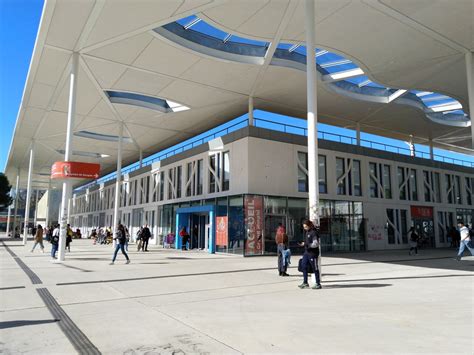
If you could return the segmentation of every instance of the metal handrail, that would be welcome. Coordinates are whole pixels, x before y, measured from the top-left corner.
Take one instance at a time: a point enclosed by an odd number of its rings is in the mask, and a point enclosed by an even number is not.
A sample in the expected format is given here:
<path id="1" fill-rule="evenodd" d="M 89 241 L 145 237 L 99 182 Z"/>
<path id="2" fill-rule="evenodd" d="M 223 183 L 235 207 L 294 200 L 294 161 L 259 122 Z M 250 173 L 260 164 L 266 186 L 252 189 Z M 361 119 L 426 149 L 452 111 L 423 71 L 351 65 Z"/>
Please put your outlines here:
<path id="1" fill-rule="evenodd" d="M 211 140 L 228 134 L 244 123 L 248 124 L 248 119 L 246 118 L 237 123 L 201 138 L 192 141 L 184 145 L 162 154 L 156 157 L 149 157 L 142 162 L 142 166 L 146 166 L 158 161 L 165 159 L 205 143 Z M 307 137 L 307 128 L 285 123 L 277 122 L 261 118 L 254 118 L 254 126 L 262 128 L 277 130 L 286 133 L 302 135 Z M 360 145 L 368 148 L 395 153 L 402 155 L 411 155 L 410 149 L 364 139 L 360 139 Z M 357 145 L 357 139 L 353 137 L 324 131 L 318 131 L 318 139 L 333 141 L 345 144 Z M 474 167 L 474 162 L 467 161 L 460 159 L 448 157 L 440 155 L 434 155 L 433 158 L 437 161 L 470 167 Z M 115 179 L 115 174 L 107 177 L 96 180 L 80 187 L 76 191 Z M 137 162 L 122 170 L 122 174 L 126 174 L 136 170 L 141 169 Z M 425 152 L 416 152 L 416 157 L 430 159 L 430 154 Z"/>

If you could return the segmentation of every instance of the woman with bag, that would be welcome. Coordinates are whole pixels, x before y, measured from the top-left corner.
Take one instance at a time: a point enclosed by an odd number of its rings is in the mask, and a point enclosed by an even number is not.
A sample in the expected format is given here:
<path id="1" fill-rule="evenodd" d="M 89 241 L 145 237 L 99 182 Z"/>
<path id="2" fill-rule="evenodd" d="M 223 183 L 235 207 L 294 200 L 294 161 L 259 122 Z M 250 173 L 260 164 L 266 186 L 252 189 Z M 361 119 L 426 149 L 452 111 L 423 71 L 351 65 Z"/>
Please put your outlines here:
<path id="1" fill-rule="evenodd" d="M 126 238 L 126 233 L 123 225 L 119 223 L 115 239 L 116 240 L 116 244 L 112 262 L 109 264 L 113 266 L 116 259 L 118 251 L 121 250 L 122 254 L 125 256 L 126 260 L 126 264 L 130 264 L 130 260 L 125 250 Z"/>
<path id="2" fill-rule="evenodd" d="M 302 261 L 303 283 L 298 286 L 300 289 L 309 288 L 308 279 L 308 265 L 314 271 L 316 280 L 316 284 L 310 288 L 315 289 L 321 289 L 322 287 L 320 283 L 320 276 L 318 266 L 318 258 L 319 254 L 320 240 L 318 232 L 315 226 L 310 220 L 306 220 L 303 224 L 303 227 L 305 231 L 305 240 L 299 245 L 305 247 L 305 251 L 303 255 Z"/>

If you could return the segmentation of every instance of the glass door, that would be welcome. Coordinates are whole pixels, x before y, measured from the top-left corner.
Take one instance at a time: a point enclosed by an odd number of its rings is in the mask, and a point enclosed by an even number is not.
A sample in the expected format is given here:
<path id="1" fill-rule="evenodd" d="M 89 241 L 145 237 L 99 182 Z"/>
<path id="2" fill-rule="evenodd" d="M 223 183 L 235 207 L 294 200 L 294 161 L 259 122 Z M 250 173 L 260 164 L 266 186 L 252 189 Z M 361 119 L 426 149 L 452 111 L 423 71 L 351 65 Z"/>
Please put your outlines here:
<path id="1" fill-rule="evenodd" d="M 277 247 L 275 242 L 276 232 L 279 226 L 286 226 L 286 216 L 282 215 L 265 215 L 264 224 L 264 246 L 263 246 L 265 254 L 277 254 Z"/>

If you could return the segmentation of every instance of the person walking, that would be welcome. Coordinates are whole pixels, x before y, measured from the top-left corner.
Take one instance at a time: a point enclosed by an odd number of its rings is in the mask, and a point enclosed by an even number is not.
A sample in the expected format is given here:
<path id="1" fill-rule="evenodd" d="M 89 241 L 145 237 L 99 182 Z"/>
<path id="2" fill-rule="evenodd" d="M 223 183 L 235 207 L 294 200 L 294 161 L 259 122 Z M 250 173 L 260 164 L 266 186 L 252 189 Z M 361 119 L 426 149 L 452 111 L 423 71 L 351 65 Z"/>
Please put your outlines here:
<path id="1" fill-rule="evenodd" d="M 109 264 L 113 266 L 116 259 L 118 251 L 121 250 L 122 254 L 125 256 L 126 260 L 126 264 L 129 264 L 130 262 L 129 256 L 127 254 L 125 250 L 126 237 L 126 233 L 123 225 L 119 224 L 114 240 L 116 240 L 116 245 L 112 260 L 113 261 Z"/>
<path id="2" fill-rule="evenodd" d="M 182 239 L 182 250 L 188 250 L 187 245 L 189 239 L 189 235 L 186 229 L 186 227 L 182 227 L 182 228 L 179 233 L 179 235 Z"/>
<path id="3" fill-rule="evenodd" d="M 32 246 L 31 252 L 33 253 L 35 248 L 39 243 L 42 254 L 43 252 L 44 254 L 43 236 L 43 229 L 41 225 L 38 225 L 35 236 L 34 243 L 33 248 Z"/>
<path id="4" fill-rule="evenodd" d="M 136 238 L 137 248 L 137 252 L 141 250 L 142 248 L 143 238 L 142 240 L 143 232 L 143 228 L 141 225 L 137 233 Z"/>
<path id="5" fill-rule="evenodd" d="M 56 224 L 51 237 L 50 241 L 52 246 L 51 251 L 51 259 L 53 262 L 56 258 L 56 253 L 58 249 L 60 234 L 60 225 L 58 224 Z"/>
<path id="6" fill-rule="evenodd" d="M 460 240 L 459 251 L 456 258 L 457 261 L 460 261 L 464 252 L 464 251 L 467 247 L 473 257 L 474 255 L 474 249 L 471 245 L 470 233 L 468 228 L 465 226 L 463 221 L 459 221 L 458 224 L 459 228 Z"/>
<path id="7" fill-rule="evenodd" d="M 70 253 L 70 245 L 72 241 L 73 232 L 70 226 L 70 224 L 67 224 L 66 235 L 66 248 Z"/>
<path id="8" fill-rule="evenodd" d="M 151 237 L 151 233 L 149 227 L 148 229 L 148 225 L 145 225 L 142 231 L 141 237 L 142 239 L 142 251 L 147 252 L 148 252 L 148 246 L 149 240 Z"/>
<path id="9" fill-rule="evenodd" d="M 280 224 L 276 231 L 275 241 L 277 246 L 277 260 L 278 266 L 279 276 L 290 276 L 287 273 L 287 262 L 284 253 L 288 247 L 288 237 L 286 233 L 286 228 Z"/>
<path id="10" fill-rule="evenodd" d="M 410 236 L 409 241 L 410 250 L 409 251 L 409 255 L 412 255 L 413 250 L 414 251 L 416 256 L 417 254 L 418 256 L 418 246 L 419 236 L 416 231 L 414 227 L 411 227 L 409 231 L 408 232 Z"/>
<path id="11" fill-rule="evenodd" d="M 308 266 L 310 266 L 314 272 L 316 280 L 316 284 L 311 289 L 321 289 L 320 276 L 318 265 L 318 261 L 320 244 L 320 239 L 319 234 L 315 226 L 310 220 L 306 220 L 303 224 L 303 228 L 305 232 L 305 240 L 299 245 L 305 247 L 305 251 L 303 255 L 302 261 L 303 277 L 303 283 L 298 286 L 300 289 L 309 288 L 308 279 Z"/>

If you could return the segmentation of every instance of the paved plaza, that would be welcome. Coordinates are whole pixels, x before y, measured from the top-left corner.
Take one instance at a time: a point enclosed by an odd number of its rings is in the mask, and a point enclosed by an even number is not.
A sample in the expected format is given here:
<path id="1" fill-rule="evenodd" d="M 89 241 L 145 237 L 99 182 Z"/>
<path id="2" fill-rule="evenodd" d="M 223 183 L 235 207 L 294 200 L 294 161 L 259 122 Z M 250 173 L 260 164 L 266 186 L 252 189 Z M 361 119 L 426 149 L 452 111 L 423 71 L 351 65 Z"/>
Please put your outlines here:
<path id="1" fill-rule="evenodd" d="M 31 240 L 25 248 L 17 241 L 3 239 L 1 248 L 1 286 L 0 353 L 9 354 L 99 354 L 284 353 L 373 353 L 419 353 L 472 354 L 474 258 L 470 256 L 457 263 L 453 258 L 456 252 L 451 249 L 421 250 L 420 255 L 410 257 L 407 251 L 389 251 L 324 256 L 322 263 L 323 290 L 297 289 L 302 277 L 296 269 L 298 257 L 293 255 L 290 277 L 279 277 L 274 256 L 246 258 L 195 251 L 184 252 L 153 246 L 149 253 L 137 253 L 134 245 L 130 245 L 131 264 L 127 265 L 120 253 L 116 265 L 109 265 L 112 253 L 111 246 L 93 245 L 90 240 L 75 240 L 64 264 L 51 263 L 48 253 L 30 252 Z M 47 252 L 51 246 L 46 242 Z"/>

